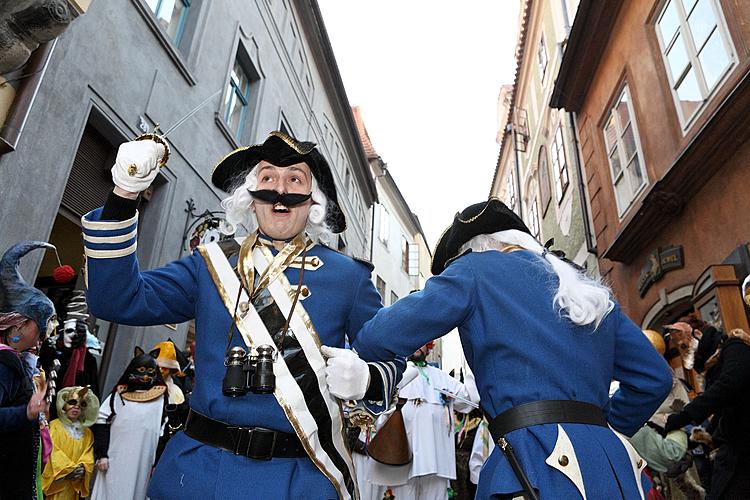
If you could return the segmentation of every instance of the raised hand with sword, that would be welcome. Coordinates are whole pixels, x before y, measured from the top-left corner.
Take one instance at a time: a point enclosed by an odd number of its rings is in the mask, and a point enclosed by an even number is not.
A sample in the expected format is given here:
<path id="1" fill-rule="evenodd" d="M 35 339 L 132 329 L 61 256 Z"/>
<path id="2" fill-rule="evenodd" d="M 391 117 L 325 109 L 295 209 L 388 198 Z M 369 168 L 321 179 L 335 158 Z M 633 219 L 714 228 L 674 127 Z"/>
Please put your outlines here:
<path id="1" fill-rule="evenodd" d="M 149 187 L 157 175 L 159 168 L 166 166 L 170 156 L 170 147 L 166 139 L 168 135 L 194 115 L 224 90 L 220 89 L 209 96 L 183 116 L 171 127 L 165 132 L 159 133 L 160 125 L 156 124 L 152 132 L 141 134 L 132 141 L 121 144 L 118 151 L 115 165 L 112 169 L 113 180 L 116 184 L 115 193 L 123 198 L 136 199 L 138 194 Z"/>

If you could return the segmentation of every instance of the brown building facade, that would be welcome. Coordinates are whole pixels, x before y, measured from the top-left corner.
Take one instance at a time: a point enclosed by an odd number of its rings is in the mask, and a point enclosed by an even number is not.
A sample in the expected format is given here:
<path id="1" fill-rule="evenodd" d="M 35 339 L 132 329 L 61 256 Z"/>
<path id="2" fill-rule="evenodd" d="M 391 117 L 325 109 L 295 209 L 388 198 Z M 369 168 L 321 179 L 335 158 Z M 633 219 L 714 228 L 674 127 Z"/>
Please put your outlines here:
<path id="1" fill-rule="evenodd" d="M 739 283 L 750 271 L 750 256 L 747 242 L 750 237 L 750 57 L 750 2 L 735 0 L 640 0 L 618 1 L 582 0 L 572 27 L 550 105 L 575 112 L 598 253 L 600 273 L 610 282 L 625 311 L 644 327 L 658 327 L 696 308 L 703 319 L 726 328 L 748 327 L 747 312 L 740 299 Z"/>

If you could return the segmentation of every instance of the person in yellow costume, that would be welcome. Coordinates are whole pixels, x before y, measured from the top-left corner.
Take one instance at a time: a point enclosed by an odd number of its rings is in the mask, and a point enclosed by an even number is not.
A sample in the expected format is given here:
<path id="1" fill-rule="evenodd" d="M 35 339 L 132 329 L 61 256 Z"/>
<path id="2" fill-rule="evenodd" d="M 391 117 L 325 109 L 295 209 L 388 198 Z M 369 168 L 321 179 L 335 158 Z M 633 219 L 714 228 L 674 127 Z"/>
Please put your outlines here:
<path id="1" fill-rule="evenodd" d="M 67 387 L 58 392 L 57 403 L 58 418 L 51 422 L 50 431 L 53 447 L 52 453 L 42 475 L 42 485 L 46 500 L 75 500 L 89 496 L 91 477 L 94 468 L 93 433 L 89 428 L 96 420 L 99 408 L 98 398 L 86 387 Z"/>

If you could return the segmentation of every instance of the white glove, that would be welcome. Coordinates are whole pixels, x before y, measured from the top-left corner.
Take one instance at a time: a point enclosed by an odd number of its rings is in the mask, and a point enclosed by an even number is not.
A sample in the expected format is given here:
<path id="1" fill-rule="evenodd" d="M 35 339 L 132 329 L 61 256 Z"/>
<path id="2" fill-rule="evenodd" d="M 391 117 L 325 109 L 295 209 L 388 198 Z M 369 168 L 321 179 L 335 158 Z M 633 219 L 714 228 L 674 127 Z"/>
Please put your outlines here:
<path id="1" fill-rule="evenodd" d="M 120 145 L 114 165 L 111 170 L 113 182 L 123 190 L 134 193 L 138 193 L 148 188 L 155 178 L 158 172 L 159 163 L 165 153 L 165 147 L 151 140 L 129 141 Z"/>
<path id="2" fill-rule="evenodd" d="M 321 352 L 327 358 L 326 377 L 329 390 L 332 395 L 342 400 L 359 400 L 363 398 L 369 385 L 370 379 L 369 367 L 365 361 L 361 360 L 355 352 L 349 349 L 344 349 L 326 346 L 321 346 Z"/>
<path id="3" fill-rule="evenodd" d="M 397 385 L 397 389 L 401 389 L 407 385 L 419 375 L 419 371 L 415 364 L 411 362 L 408 362 L 405 371 L 404 371 L 401 379 Z"/>

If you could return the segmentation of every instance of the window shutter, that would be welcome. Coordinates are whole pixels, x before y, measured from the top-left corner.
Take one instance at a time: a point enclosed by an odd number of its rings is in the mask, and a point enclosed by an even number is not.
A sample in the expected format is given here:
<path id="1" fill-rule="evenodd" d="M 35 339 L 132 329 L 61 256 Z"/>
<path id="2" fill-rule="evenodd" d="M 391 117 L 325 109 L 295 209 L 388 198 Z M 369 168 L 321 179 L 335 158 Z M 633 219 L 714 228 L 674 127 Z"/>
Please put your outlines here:
<path id="1" fill-rule="evenodd" d="M 408 247 L 409 256 L 408 259 L 408 275 L 414 277 L 419 275 L 419 249 L 418 244 L 409 244 Z"/>
<path id="2" fill-rule="evenodd" d="M 103 205 L 109 193 L 113 187 L 110 171 L 112 158 L 114 157 L 114 148 L 104 137 L 90 125 L 87 125 L 82 136 L 64 192 L 61 204 L 79 217 L 90 211 Z"/>

